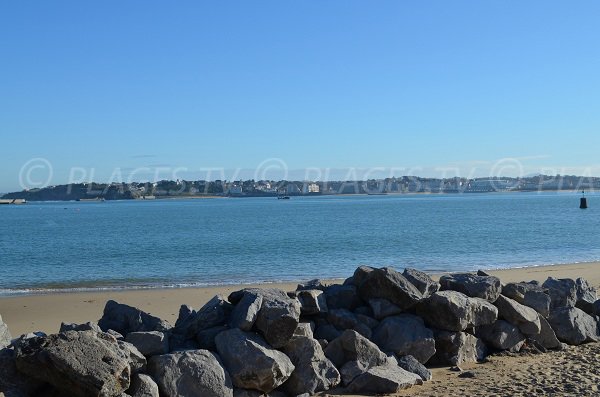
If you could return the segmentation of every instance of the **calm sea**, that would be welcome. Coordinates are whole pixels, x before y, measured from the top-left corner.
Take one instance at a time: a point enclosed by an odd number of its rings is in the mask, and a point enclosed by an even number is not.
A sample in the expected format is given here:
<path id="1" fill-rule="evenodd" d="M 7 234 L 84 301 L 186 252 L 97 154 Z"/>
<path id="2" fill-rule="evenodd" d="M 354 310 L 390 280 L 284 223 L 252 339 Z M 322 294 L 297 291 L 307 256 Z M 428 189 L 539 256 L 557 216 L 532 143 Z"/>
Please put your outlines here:
<path id="1" fill-rule="evenodd" d="M 578 209 L 579 196 L 574 193 L 513 193 L 505 194 L 422 195 L 295 197 L 288 201 L 269 198 L 125 201 L 96 203 L 64 202 L 30 203 L 22 206 L 0 205 L 0 294 L 22 293 L 34 290 L 200 286 L 220 284 L 299 280 L 314 278 L 348 277 L 358 265 L 411 267 L 434 272 L 516 267 L 600 260 L 600 195 L 588 197 L 590 209 Z"/>

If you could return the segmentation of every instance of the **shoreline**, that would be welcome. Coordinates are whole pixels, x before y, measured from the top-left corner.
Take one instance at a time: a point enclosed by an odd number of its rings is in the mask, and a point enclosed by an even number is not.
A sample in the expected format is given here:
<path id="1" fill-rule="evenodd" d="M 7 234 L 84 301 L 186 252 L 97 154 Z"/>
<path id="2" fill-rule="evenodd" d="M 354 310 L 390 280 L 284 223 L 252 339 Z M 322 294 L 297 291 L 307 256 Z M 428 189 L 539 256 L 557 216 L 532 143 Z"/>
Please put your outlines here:
<path id="1" fill-rule="evenodd" d="M 295 290 L 297 283 L 308 280 L 299 280 L 295 282 L 239 284 L 199 287 L 134 289 L 114 290 L 54 292 L 18 295 L 0 296 L 0 314 L 14 337 L 24 333 L 39 331 L 50 333 L 58 332 L 61 322 L 83 323 L 89 321 L 96 321 L 101 317 L 106 301 L 110 299 L 139 308 L 174 324 L 178 315 L 179 307 L 184 303 L 197 310 L 215 295 L 227 295 L 234 291 L 249 287 L 268 288 L 278 288 L 286 291 Z M 504 283 L 537 280 L 542 282 L 549 276 L 557 278 L 571 278 L 584 277 L 593 287 L 600 288 L 600 262 L 580 263 L 526 267 L 486 271 L 500 278 Z M 340 283 L 341 279 L 324 279 L 328 283 Z M 436 279 L 444 273 L 431 274 Z"/>

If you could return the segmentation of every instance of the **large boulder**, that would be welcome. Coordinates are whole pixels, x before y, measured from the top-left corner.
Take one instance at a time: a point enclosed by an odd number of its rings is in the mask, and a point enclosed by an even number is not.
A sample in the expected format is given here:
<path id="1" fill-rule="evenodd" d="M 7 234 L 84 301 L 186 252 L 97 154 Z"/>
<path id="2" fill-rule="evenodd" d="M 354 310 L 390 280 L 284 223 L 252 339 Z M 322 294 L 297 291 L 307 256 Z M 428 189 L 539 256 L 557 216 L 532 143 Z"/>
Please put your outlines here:
<path id="1" fill-rule="evenodd" d="M 399 356 L 410 355 L 417 359 L 421 363 L 426 363 L 435 353 L 435 341 L 431 330 L 425 327 L 423 320 L 419 317 L 411 314 L 402 314 L 385 318 L 374 331 L 372 340 L 384 352 L 392 352 Z"/>
<path id="2" fill-rule="evenodd" d="M 354 330 L 346 330 L 337 338 L 328 343 L 324 351 L 326 357 L 330 359 L 337 368 L 341 368 L 346 363 L 350 361 L 358 361 L 362 363 L 368 368 L 375 366 L 383 365 L 388 362 L 387 356 L 372 342 Z"/>
<path id="3" fill-rule="evenodd" d="M 116 339 L 108 334 L 89 331 L 69 331 L 44 337 L 37 337 L 21 340 L 16 347 L 16 365 L 19 372 L 38 380 L 48 383 L 70 396 L 119 396 L 129 388 L 131 371 L 128 359 L 121 350 Z"/>
<path id="4" fill-rule="evenodd" d="M 557 279 L 550 277 L 543 283 L 542 287 L 546 289 L 551 299 L 551 305 L 550 310 L 563 307 L 574 307 L 577 301 L 577 288 L 575 282 L 571 279 Z"/>
<path id="5" fill-rule="evenodd" d="M 357 289 L 355 285 L 342 285 L 334 284 L 326 288 L 324 292 L 326 305 L 328 309 L 342 309 L 353 310 L 361 304 L 361 301 L 357 293 Z"/>
<path id="6" fill-rule="evenodd" d="M 416 374 L 424 381 L 428 381 L 432 379 L 432 372 L 428 369 L 414 357 L 410 355 L 405 356 L 397 357 L 397 363 L 400 367 L 409 372 Z"/>
<path id="7" fill-rule="evenodd" d="M 266 341 L 272 346 L 276 348 L 282 347 L 289 341 L 298 325 L 300 316 L 300 304 L 298 300 L 289 298 L 285 292 L 277 289 L 269 289 L 265 290 L 260 290 L 262 295 L 262 304 L 257 316 L 255 323 L 255 329 L 259 331 Z"/>
<path id="8" fill-rule="evenodd" d="M 196 340 L 198 348 L 212 351 L 216 351 L 215 339 L 218 334 L 229 329 L 227 326 L 222 325 L 220 326 L 216 326 L 211 328 L 200 330 L 196 335 Z"/>
<path id="9" fill-rule="evenodd" d="M 306 393 L 311 395 L 317 392 L 327 390 L 340 384 L 340 374 L 336 368 L 330 360 L 326 358 L 319 342 L 312 338 L 303 336 L 295 336 L 281 349 L 290 359 L 295 368 L 290 377 L 282 387 L 287 393 L 294 396 Z"/>
<path id="10" fill-rule="evenodd" d="M 525 336 L 522 334 L 517 326 L 503 320 L 497 320 L 495 323 L 483 326 L 477 328 L 477 336 L 484 340 L 489 345 L 498 350 L 507 350 L 513 352 L 518 352 L 521 348 L 525 341 Z"/>
<path id="11" fill-rule="evenodd" d="M 444 275 L 440 279 L 440 290 L 451 290 L 461 292 L 470 297 L 485 299 L 490 302 L 494 302 L 500 294 L 502 290 L 502 286 L 499 278 L 492 276 L 481 276 L 469 273 L 459 273 L 455 274 Z"/>
<path id="12" fill-rule="evenodd" d="M 450 331 L 462 331 L 469 328 L 493 323 L 497 319 L 498 311 L 494 305 L 483 299 L 468 297 L 462 293 L 455 291 L 438 291 L 420 302 L 416 308 L 417 315 L 423 318 L 427 323 L 433 327 Z"/>
<path id="13" fill-rule="evenodd" d="M 190 339 L 196 338 L 197 332 L 218 326 L 227 325 L 233 306 L 221 296 L 217 295 L 210 300 L 200 309 L 196 312 L 193 312 L 189 315 L 180 321 L 178 325 L 173 330 L 174 333 L 178 334 Z"/>
<path id="14" fill-rule="evenodd" d="M 93 322 L 88 322 L 80 324 L 74 323 L 66 323 L 62 322 L 60 327 L 59 332 L 74 331 L 89 331 L 102 332 L 101 328 L 99 327 L 97 323 Z"/>
<path id="15" fill-rule="evenodd" d="M 544 316 L 540 316 L 540 320 L 541 330 L 539 334 L 535 335 L 528 336 L 546 349 L 557 349 L 561 347 L 561 344 L 556 335 L 554 331 Z"/>
<path id="16" fill-rule="evenodd" d="M 153 379 L 149 376 L 145 374 L 134 374 L 131 379 L 131 385 L 127 393 L 129 395 L 132 397 L 159 397 L 159 390 L 158 386 Z"/>
<path id="17" fill-rule="evenodd" d="M 544 317 L 548 317 L 550 310 L 550 305 L 551 299 L 547 292 L 547 290 L 538 284 L 531 282 L 528 283 L 524 282 L 519 283 L 509 283 L 504 286 L 502 290 L 502 295 L 512 299 L 519 303 L 532 308 Z"/>
<path id="18" fill-rule="evenodd" d="M 301 315 L 314 315 L 327 312 L 328 308 L 325 295 L 323 290 L 317 289 L 313 289 L 309 290 L 301 290 L 297 292 L 297 299 L 299 300 L 301 308 Z"/>
<path id="19" fill-rule="evenodd" d="M 498 309 L 498 314 L 499 318 L 503 319 L 518 327 L 521 332 L 526 335 L 534 335 L 539 334 L 541 330 L 540 315 L 532 308 L 522 305 L 514 300 L 513 300 L 502 295 L 500 295 L 494 304 Z"/>
<path id="20" fill-rule="evenodd" d="M 156 331 L 150 331 L 146 332 L 131 332 L 126 336 L 125 341 L 133 345 L 145 356 L 149 356 L 165 354 L 169 352 L 169 341 L 164 333 Z"/>
<path id="21" fill-rule="evenodd" d="M 216 355 L 206 350 L 191 350 L 183 352 L 154 356 L 149 360 L 148 369 L 149 373 L 157 382 L 161 395 L 168 397 L 192 397 L 196 396 L 211 397 L 233 397 L 233 386 L 229 375 Z"/>
<path id="22" fill-rule="evenodd" d="M 402 274 L 405 278 L 415 286 L 421 293 L 423 297 L 427 297 L 439 290 L 440 284 L 432 279 L 429 275 L 421 271 L 414 269 L 410 268 L 406 268 Z"/>
<path id="23" fill-rule="evenodd" d="M 128 332 L 137 332 L 154 331 L 165 332 L 171 328 L 169 323 L 156 317 L 144 312 L 139 309 L 123 304 L 118 303 L 112 300 L 108 300 L 105 306 L 102 318 L 98 322 L 99 327 L 105 332 L 111 329 L 125 336 Z"/>
<path id="24" fill-rule="evenodd" d="M 598 325 L 595 319 L 578 308 L 572 307 L 563 307 L 552 311 L 548 321 L 559 340 L 571 345 L 579 345 L 583 343 L 593 342 L 600 340 L 598 333 Z"/>
<path id="25" fill-rule="evenodd" d="M 217 350 L 231 376 L 234 386 L 243 389 L 252 389 L 268 393 L 283 384 L 291 375 L 295 368 L 291 361 L 284 353 L 273 349 L 258 334 L 242 331 L 236 328 L 221 332 L 215 339 Z"/>
<path id="26" fill-rule="evenodd" d="M 368 273 L 365 280 L 359 285 L 358 290 L 359 296 L 367 303 L 370 299 L 381 298 L 386 299 L 404 310 L 411 308 L 423 298 L 422 294 L 415 286 L 400 273 L 391 268 L 382 268 L 378 269 L 374 269 Z"/>
<path id="27" fill-rule="evenodd" d="M 357 376 L 347 388 L 347 391 L 352 393 L 385 394 L 395 393 L 401 390 L 406 389 L 416 384 L 422 384 L 421 378 L 417 375 L 409 372 L 396 365 L 387 365 L 372 367 L 362 374 Z"/>
<path id="28" fill-rule="evenodd" d="M 120 350 L 120 354 L 127 360 L 131 369 L 131 373 L 137 373 L 146 371 L 147 362 L 146 358 L 135 346 L 130 343 L 126 342 L 122 340 L 117 340 L 117 343 Z"/>
<path id="29" fill-rule="evenodd" d="M 15 360 L 15 353 L 13 349 L 0 349 L 0 396 L 13 397 L 25 397 L 41 395 L 42 390 L 49 388 L 47 384 L 30 377 L 17 371 Z"/>
<path id="30" fill-rule="evenodd" d="M 436 331 L 434 334 L 436 342 L 436 353 L 430 361 L 431 364 L 446 365 L 460 365 L 464 363 L 473 363 L 483 360 L 487 354 L 487 347 L 481 339 L 467 333 L 463 332 Z"/>
<path id="31" fill-rule="evenodd" d="M 328 322 L 340 330 L 351 329 L 355 328 L 359 322 L 357 316 L 349 310 L 345 309 L 333 309 L 328 312 L 327 318 Z"/>
<path id="32" fill-rule="evenodd" d="M 386 317 L 396 315 L 402 313 L 403 311 L 401 308 L 387 300 L 382 298 L 377 298 L 371 299 L 368 302 L 371 309 L 376 320 L 380 320 Z"/>
<path id="33" fill-rule="evenodd" d="M 594 314 L 594 304 L 597 299 L 596 289 L 588 284 L 586 280 L 582 278 L 578 278 L 575 280 L 576 288 L 576 307 L 580 309 L 589 314 Z"/>
<path id="34" fill-rule="evenodd" d="M 238 328 L 244 331 L 250 331 L 252 328 L 258 316 L 258 313 L 261 307 L 263 298 L 261 294 L 251 292 L 243 293 L 243 296 L 235 306 L 231 314 L 230 321 L 230 328 Z"/>
<path id="35" fill-rule="evenodd" d="M 0 349 L 2 349 L 7 346 L 11 344 L 12 337 L 9 331 L 8 327 L 3 321 L 1 315 L 0 316 Z"/>

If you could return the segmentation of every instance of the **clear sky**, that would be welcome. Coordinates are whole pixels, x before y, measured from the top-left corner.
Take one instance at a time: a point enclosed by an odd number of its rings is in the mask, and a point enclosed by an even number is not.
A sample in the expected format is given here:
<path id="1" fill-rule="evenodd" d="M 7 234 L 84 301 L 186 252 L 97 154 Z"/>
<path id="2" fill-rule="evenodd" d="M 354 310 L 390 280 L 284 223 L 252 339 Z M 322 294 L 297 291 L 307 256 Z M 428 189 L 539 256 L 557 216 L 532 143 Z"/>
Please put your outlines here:
<path id="1" fill-rule="evenodd" d="M 167 2 L 145 1 L 5 1 L 0 4 L 0 191 L 20 190 L 24 177 L 34 183 L 66 183 L 69 178 L 102 180 L 127 179 L 127 172 L 170 174 L 192 179 L 204 179 L 207 168 L 246 169 L 286 167 L 297 174 L 308 168 L 333 169 L 331 179 L 378 166 L 397 174 L 434 174 L 449 167 L 464 176 L 552 171 L 563 173 L 600 173 L 600 1 L 305 1 L 193 1 Z M 51 179 L 43 176 L 50 163 Z"/>

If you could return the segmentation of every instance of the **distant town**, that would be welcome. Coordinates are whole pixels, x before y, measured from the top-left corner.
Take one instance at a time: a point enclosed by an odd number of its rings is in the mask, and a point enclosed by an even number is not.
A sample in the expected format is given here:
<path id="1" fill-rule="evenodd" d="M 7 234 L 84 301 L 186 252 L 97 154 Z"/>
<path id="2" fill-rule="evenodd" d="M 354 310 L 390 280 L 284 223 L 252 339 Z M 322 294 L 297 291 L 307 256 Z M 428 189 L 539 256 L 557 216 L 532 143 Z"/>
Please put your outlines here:
<path id="1" fill-rule="evenodd" d="M 600 178 L 596 177 L 535 175 L 537 176 L 514 178 L 428 178 L 408 176 L 360 181 L 296 181 L 242 180 L 234 181 L 216 180 L 212 181 L 164 180 L 156 182 L 110 183 L 85 183 L 50 186 L 43 188 L 30 189 L 6 194 L 1 197 L 2 203 L 29 201 L 44 201 L 150 199 L 181 197 L 253 197 L 356 194 L 370 194 L 374 195 L 412 193 L 472 193 L 542 191 L 558 191 L 562 190 L 577 191 L 592 191 L 600 189 Z"/>

